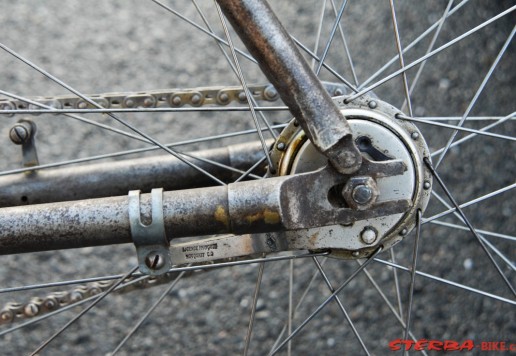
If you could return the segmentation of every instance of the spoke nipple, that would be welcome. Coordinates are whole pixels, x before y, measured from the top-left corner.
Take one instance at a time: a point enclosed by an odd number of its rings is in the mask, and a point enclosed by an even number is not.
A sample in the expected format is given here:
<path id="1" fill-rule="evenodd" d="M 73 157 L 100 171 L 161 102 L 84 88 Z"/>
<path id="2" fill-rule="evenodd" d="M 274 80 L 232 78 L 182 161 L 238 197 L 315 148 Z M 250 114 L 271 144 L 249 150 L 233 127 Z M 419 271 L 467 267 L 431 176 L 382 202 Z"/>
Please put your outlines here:
<path id="1" fill-rule="evenodd" d="M 350 254 L 354 257 L 359 257 L 360 253 L 359 251 L 354 251 Z"/>
<path id="2" fill-rule="evenodd" d="M 419 138 L 419 134 L 418 132 L 414 132 L 411 134 L 411 138 L 414 140 L 417 140 Z"/>
<path id="3" fill-rule="evenodd" d="M 426 191 L 427 190 L 431 188 L 431 183 L 429 181 L 425 181 L 423 185 L 423 187 Z"/>
<path id="4" fill-rule="evenodd" d="M 408 232 L 409 231 L 405 228 L 400 231 L 400 235 L 405 236 Z"/>
<path id="5" fill-rule="evenodd" d="M 377 102 L 373 100 L 369 101 L 368 105 L 370 109 L 375 109 L 377 106 Z"/>
<path id="6" fill-rule="evenodd" d="M 22 124 L 16 124 L 10 129 L 9 136 L 12 142 L 18 145 L 24 144 L 25 143 L 29 141 L 31 133 L 29 128 Z"/>
<path id="7" fill-rule="evenodd" d="M 284 142 L 279 142 L 277 145 L 277 149 L 281 151 L 285 150 L 286 146 Z"/>
<path id="8" fill-rule="evenodd" d="M 376 229 L 370 226 L 368 226 L 364 228 L 361 233 L 361 238 L 363 242 L 367 244 L 371 244 L 375 242 L 377 238 L 377 234 Z"/>

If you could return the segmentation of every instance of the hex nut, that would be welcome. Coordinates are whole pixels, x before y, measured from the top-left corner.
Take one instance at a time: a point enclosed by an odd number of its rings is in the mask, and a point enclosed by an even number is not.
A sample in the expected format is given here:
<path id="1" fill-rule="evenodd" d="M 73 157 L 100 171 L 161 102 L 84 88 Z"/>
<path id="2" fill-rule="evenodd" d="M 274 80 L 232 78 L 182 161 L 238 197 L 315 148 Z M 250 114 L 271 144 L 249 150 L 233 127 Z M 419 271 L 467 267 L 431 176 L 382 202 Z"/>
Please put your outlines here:
<path id="1" fill-rule="evenodd" d="M 372 206 L 375 202 L 379 194 L 376 182 L 372 177 L 366 176 L 359 176 L 355 177 L 351 177 L 346 183 L 342 190 L 342 196 L 350 208 L 357 210 L 365 210 Z"/>

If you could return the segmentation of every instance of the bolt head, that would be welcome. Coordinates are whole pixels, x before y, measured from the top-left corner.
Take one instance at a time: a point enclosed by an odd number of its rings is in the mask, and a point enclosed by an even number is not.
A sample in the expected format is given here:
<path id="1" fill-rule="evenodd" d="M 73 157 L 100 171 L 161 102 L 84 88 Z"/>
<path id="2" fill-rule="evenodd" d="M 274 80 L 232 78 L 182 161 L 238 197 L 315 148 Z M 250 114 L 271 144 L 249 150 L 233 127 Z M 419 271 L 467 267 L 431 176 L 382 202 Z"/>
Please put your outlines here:
<path id="1" fill-rule="evenodd" d="M 368 105 L 370 109 L 375 109 L 377 106 L 377 102 L 373 100 L 369 101 Z"/>
<path id="2" fill-rule="evenodd" d="M 359 251 L 354 251 L 350 254 L 354 257 L 358 257 L 360 255 Z"/>
<path id="3" fill-rule="evenodd" d="M 228 94 L 224 92 L 222 92 L 218 97 L 220 103 L 224 104 L 228 103 L 229 99 L 230 99 Z"/>
<path id="4" fill-rule="evenodd" d="M 24 125 L 20 124 L 15 124 L 11 129 L 9 133 L 9 136 L 12 142 L 18 145 L 20 145 L 26 143 L 30 138 L 30 132 L 28 128 Z"/>
<path id="5" fill-rule="evenodd" d="M 154 251 L 148 254 L 145 259 L 145 263 L 148 268 L 152 270 L 158 270 L 165 266 L 165 260 L 163 256 L 159 253 L 158 253 Z"/>
<path id="6" fill-rule="evenodd" d="M 240 102 L 246 102 L 247 100 L 247 98 L 245 92 L 241 92 L 238 94 L 238 98 Z"/>
<path id="7" fill-rule="evenodd" d="M 408 233 L 408 230 L 405 228 L 400 231 L 400 235 L 404 236 L 405 235 Z"/>
<path id="8" fill-rule="evenodd" d="M 191 99 L 191 103 L 194 105 L 199 105 L 201 102 L 202 98 L 200 94 L 195 94 L 193 95 L 192 95 Z"/>
<path id="9" fill-rule="evenodd" d="M 176 95 L 172 99 L 172 104 L 175 106 L 180 106 L 182 102 L 181 97 Z"/>
<path id="10" fill-rule="evenodd" d="M 411 134 L 411 138 L 414 140 L 417 140 L 419 138 L 419 134 L 418 132 L 414 132 Z"/>
<path id="11" fill-rule="evenodd" d="M 423 185 L 423 187 L 426 191 L 427 190 L 431 188 L 431 183 L 429 181 L 425 181 Z"/>
<path id="12" fill-rule="evenodd" d="M 272 101 L 277 100 L 279 95 L 278 94 L 277 90 L 271 85 L 267 87 L 266 87 L 264 91 L 264 95 L 266 99 Z"/>
<path id="13" fill-rule="evenodd" d="M 285 143 L 283 142 L 279 142 L 277 145 L 277 149 L 281 151 L 283 151 L 286 147 Z"/>

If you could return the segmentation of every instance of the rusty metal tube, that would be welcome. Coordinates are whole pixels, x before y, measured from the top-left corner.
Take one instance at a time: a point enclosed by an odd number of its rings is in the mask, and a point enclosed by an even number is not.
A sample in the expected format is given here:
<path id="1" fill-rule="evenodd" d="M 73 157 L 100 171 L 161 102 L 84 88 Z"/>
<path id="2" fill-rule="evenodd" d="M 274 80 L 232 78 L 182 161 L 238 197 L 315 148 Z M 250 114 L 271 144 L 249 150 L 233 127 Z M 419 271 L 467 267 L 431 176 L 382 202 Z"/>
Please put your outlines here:
<path id="1" fill-rule="evenodd" d="M 66 202 L 4 208 L 0 208 L 0 254 L 9 254 L 125 243 L 132 243 L 128 207 L 129 202 L 127 196 L 112 197 Z M 166 236 L 170 239 L 181 237 L 240 232 L 266 232 L 284 229 L 280 217 L 281 204 L 279 191 L 281 184 L 274 184 L 274 181 L 283 181 L 286 177 L 266 180 L 241 182 L 226 186 L 222 186 L 163 192 L 163 211 Z M 150 223 L 151 209 L 151 194 L 141 194 L 140 199 L 141 221 L 145 224 Z"/>
<path id="2" fill-rule="evenodd" d="M 210 178 L 195 170 L 171 155 L 158 156 L 124 160 L 120 161 L 41 170 L 30 174 L 22 173 L 0 177 L 0 207 L 4 207 L 65 201 L 121 195 L 127 194 L 129 190 L 140 190 L 147 193 L 154 188 L 162 187 L 166 190 L 175 190 L 210 186 L 214 183 Z M 241 170 L 247 170 L 264 155 L 259 141 L 222 148 L 191 152 L 193 156 L 209 160 Z M 225 181 L 238 177 L 238 173 L 233 172 L 224 168 L 198 160 L 192 160 L 197 165 L 214 175 Z"/>
<path id="3" fill-rule="evenodd" d="M 361 155 L 354 142 L 349 124 L 300 53 L 293 41 L 281 24 L 265 0 L 217 0 L 223 12 L 249 51 L 255 58 L 259 64 L 261 69 L 275 87 L 292 114 L 299 122 L 311 141 L 321 152 L 327 156 L 338 171 L 344 174 L 355 172 L 361 165 Z"/>

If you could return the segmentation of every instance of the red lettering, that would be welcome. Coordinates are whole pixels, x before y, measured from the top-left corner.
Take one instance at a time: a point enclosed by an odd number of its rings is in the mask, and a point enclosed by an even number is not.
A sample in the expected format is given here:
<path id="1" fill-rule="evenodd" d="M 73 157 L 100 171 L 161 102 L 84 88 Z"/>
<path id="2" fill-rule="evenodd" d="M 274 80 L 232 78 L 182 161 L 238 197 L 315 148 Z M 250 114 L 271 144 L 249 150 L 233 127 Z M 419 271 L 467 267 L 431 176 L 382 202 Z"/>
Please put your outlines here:
<path id="1" fill-rule="evenodd" d="M 411 347 L 416 343 L 412 340 L 401 340 L 401 343 L 405 345 L 405 350 L 408 351 L 412 348 Z"/>
<path id="2" fill-rule="evenodd" d="M 474 340 L 467 340 L 463 342 L 460 347 L 460 351 L 466 350 L 470 351 L 474 349 L 475 345 L 473 341 Z"/>
<path id="3" fill-rule="evenodd" d="M 415 343 L 414 350 L 419 351 L 420 351 L 424 350 L 428 343 L 429 342 L 425 339 L 420 339 Z"/>
<path id="4" fill-rule="evenodd" d="M 446 340 L 444 341 L 443 350 L 448 351 L 456 351 L 459 349 L 459 345 L 458 342 L 451 340 Z"/>
<path id="5" fill-rule="evenodd" d="M 431 351 L 442 351 L 443 349 L 443 344 L 441 341 L 435 340 L 430 340 L 428 344 L 428 350 Z"/>
<path id="6" fill-rule="evenodd" d="M 398 345 L 401 344 L 401 339 L 397 339 L 389 342 L 389 347 L 391 351 L 397 351 L 401 350 L 401 347 Z"/>

